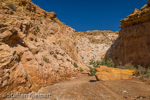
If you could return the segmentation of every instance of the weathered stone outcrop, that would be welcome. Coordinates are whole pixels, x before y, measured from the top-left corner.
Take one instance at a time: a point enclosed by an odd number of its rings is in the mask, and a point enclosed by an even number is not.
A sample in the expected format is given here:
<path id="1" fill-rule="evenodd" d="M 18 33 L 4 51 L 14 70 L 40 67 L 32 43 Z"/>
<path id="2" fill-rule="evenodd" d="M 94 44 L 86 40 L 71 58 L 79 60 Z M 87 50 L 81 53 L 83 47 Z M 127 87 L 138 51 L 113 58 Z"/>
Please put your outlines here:
<path id="1" fill-rule="evenodd" d="M 31 0 L 4 0 L 2 3 L 2 0 L 0 2 L 0 61 L 0 95 L 5 92 L 6 93 L 10 92 L 17 93 L 15 92 L 27 93 L 32 91 L 36 92 L 39 88 L 53 84 L 59 81 L 76 75 L 80 73 L 79 69 L 74 67 L 75 61 L 79 65 L 85 70 L 89 70 L 80 61 L 77 53 L 74 35 L 73 35 L 75 30 L 61 22 L 56 18 L 56 14 L 52 12 L 47 12 L 43 10 L 37 6 L 32 3 Z M 8 5 L 8 3 L 14 4 L 15 10 Z"/>
<path id="2" fill-rule="evenodd" d="M 75 36 L 77 51 L 81 60 L 84 64 L 89 65 L 90 60 L 92 60 L 92 59 L 96 61 L 96 60 L 100 60 L 101 58 L 105 56 L 106 52 L 115 39 L 118 37 L 118 31 L 115 32 L 111 31 L 107 30 L 109 31 L 104 31 L 94 30 L 96 31 L 91 31 L 79 32 L 75 32 Z"/>
<path id="3" fill-rule="evenodd" d="M 99 68 L 96 68 L 96 72 L 95 76 L 98 81 L 114 80 L 126 79 L 130 79 L 133 74 L 135 73 L 135 70 L 133 69 L 125 69 L 113 68 L 105 66 L 99 66 Z"/>
<path id="4" fill-rule="evenodd" d="M 129 63 L 130 63 L 136 66 L 139 65 L 145 66 L 148 67 L 150 66 L 150 60 L 149 62 L 150 56 L 150 52 L 149 54 L 150 46 L 150 26 L 150 2 L 140 9 L 141 10 L 135 9 L 134 11 L 131 15 L 127 16 L 127 18 L 121 20 L 121 31 L 119 32 L 119 36 L 116 41 L 112 44 L 108 51 L 107 50 L 106 58 L 112 58 L 116 65 L 124 64 Z"/>
<path id="5" fill-rule="evenodd" d="M 53 20 L 53 19 L 57 17 L 57 16 L 58 15 L 53 12 L 47 12 L 36 5 L 32 2 L 30 1 L 32 0 L 2 0 L 0 2 L 1 4 L 1 8 L 9 10 L 14 10 L 18 12 L 23 13 L 29 16 L 33 19 L 37 18 L 38 17 L 49 18 Z M 7 5 L 12 5 L 10 6 Z"/>

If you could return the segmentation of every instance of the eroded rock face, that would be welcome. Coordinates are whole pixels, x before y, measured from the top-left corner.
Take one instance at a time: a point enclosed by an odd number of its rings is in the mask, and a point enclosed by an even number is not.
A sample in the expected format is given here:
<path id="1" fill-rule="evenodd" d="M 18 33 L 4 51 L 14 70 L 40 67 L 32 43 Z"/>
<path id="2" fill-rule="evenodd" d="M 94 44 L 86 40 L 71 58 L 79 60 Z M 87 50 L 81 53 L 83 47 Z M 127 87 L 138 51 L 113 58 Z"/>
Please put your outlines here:
<path id="1" fill-rule="evenodd" d="M 1 18 L 0 25 L 0 94 L 6 92 L 6 93 L 10 92 L 17 93 L 15 92 L 27 93 L 32 91 L 37 92 L 39 88 L 53 84 L 59 81 L 76 75 L 80 73 L 79 69 L 74 67 L 75 61 L 79 65 L 83 65 L 83 69 L 87 70 L 83 63 L 78 61 L 79 59 L 76 50 L 75 40 L 73 35 L 75 30 L 61 22 L 55 17 L 57 16 L 55 13 L 47 12 L 35 5 L 29 0 L 14 0 L 14 5 L 17 9 L 15 11 L 7 6 L 10 0 L 5 0 L 4 2 L 0 2 L 1 6 L 0 7 L 0 20 Z"/>
<path id="2" fill-rule="evenodd" d="M 119 36 L 115 42 L 112 45 L 107 52 L 106 57 L 107 58 L 112 58 L 116 65 L 124 64 L 129 63 L 130 63 L 136 66 L 139 65 L 140 65 L 148 67 L 150 66 L 150 60 L 149 62 L 150 56 L 150 52 L 149 54 L 150 46 L 150 33 L 149 35 L 150 29 L 150 9 L 149 3 L 147 4 L 139 10 L 135 9 L 135 11 L 130 15 L 126 18 L 122 20 L 121 21 L 121 31 L 119 32 Z"/>
<path id="3" fill-rule="evenodd" d="M 78 52 L 80 58 L 83 63 L 89 66 L 90 59 L 91 61 L 92 59 L 96 61 L 97 60 L 101 60 L 101 58 L 105 56 L 106 52 L 115 39 L 118 37 L 118 32 L 108 31 L 100 31 L 96 30 L 94 31 L 78 32 L 75 33 L 76 39 L 77 52 Z"/>

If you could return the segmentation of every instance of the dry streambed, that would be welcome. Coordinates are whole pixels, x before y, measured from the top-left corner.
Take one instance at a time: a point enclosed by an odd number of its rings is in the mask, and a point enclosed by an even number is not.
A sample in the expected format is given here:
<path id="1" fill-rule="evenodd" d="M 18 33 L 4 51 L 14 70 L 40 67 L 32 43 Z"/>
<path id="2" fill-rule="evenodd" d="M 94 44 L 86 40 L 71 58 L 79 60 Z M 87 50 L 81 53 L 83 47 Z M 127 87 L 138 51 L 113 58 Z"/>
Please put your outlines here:
<path id="1" fill-rule="evenodd" d="M 46 99 L 49 100 L 140 100 L 150 100 L 150 81 L 143 82 L 137 78 L 129 80 L 120 80 L 102 81 L 96 81 L 95 77 L 93 76 L 78 75 L 78 76 L 70 78 L 69 80 L 62 81 L 51 86 L 49 86 L 42 88 L 39 90 L 39 94 L 46 94 L 50 93 L 51 95 L 51 99 L 49 98 Z M 30 100 L 47 100 L 44 98 L 29 98 L 27 99 Z M 25 100 L 28 98 L 21 99 L 22 98 L 15 99 L 10 98 L 5 100 Z"/>

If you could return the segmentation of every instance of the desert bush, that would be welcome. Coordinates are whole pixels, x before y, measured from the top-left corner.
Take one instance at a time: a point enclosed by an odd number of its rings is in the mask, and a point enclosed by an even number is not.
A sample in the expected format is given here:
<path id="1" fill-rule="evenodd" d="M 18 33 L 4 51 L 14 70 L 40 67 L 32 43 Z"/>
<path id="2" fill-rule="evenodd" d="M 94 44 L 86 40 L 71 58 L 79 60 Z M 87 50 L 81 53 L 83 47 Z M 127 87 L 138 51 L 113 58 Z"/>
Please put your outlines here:
<path id="1" fill-rule="evenodd" d="M 47 63 L 50 63 L 49 59 L 45 56 L 43 56 L 43 60 Z"/>
<path id="2" fill-rule="evenodd" d="M 56 54 L 52 55 L 56 58 L 57 58 L 57 55 Z"/>
<path id="3" fill-rule="evenodd" d="M 147 69 L 140 66 L 138 66 L 138 71 L 139 75 L 142 75 L 141 79 L 143 82 L 148 81 L 146 80 L 150 78 L 150 67 L 148 68 Z"/>
<path id="4" fill-rule="evenodd" d="M 105 65 L 109 67 L 114 67 L 114 64 L 111 58 L 110 58 L 106 61 L 105 62 L 105 58 L 101 58 L 101 59 L 102 60 L 98 61 L 99 60 L 95 61 L 93 59 L 89 61 L 91 62 L 88 64 L 93 65 L 94 68 L 96 68 L 100 65 Z"/>
<path id="5" fill-rule="evenodd" d="M 37 28 L 37 32 L 40 32 L 40 29 L 38 25 Z"/>
<path id="6" fill-rule="evenodd" d="M 99 64 L 100 65 L 106 65 L 105 59 L 103 58 L 101 58 L 101 61 L 97 61 L 99 60 L 95 61 L 93 59 L 89 61 L 91 62 L 88 64 L 93 65 L 93 67 L 97 68 Z"/>
<path id="7" fill-rule="evenodd" d="M 95 60 L 91 59 L 89 64 L 91 65 L 94 64 L 94 61 Z"/>
<path id="8" fill-rule="evenodd" d="M 55 45 L 57 44 L 55 42 L 51 42 Z"/>
<path id="9" fill-rule="evenodd" d="M 3 2 L 4 2 L 4 0 L 0 0 Z"/>
<path id="10" fill-rule="evenodd" d="M 105 58 L 101 58 L 100 66 L 101 65 L 107 65 L 106 62 Z"/>
<path id="11" fill-rule="evenodd" d="M 7 6 L 13 10 L 14 11 L 16 11 L 16 8 L 13 3 L 7 3 L 6 6 Z"/>
<path id="12" fill-rule="evenodd" d="M 96 71 L 94 68 L 90 68 L 90 73 L 91 75 L 95 75 Z"/>
<path id="13" fill-rule="evenodd" d="M 150 78 L 150 66 L 149 68 L 145 68 L 144 66 L 139 65 L 135 67 L 133 67 L 135 66 L 129 63 L 127 64 L 125 64 L 124 67 L 130 69 L 135 69 L 136 70 L 135 75 L 136 76 L 141 76 L 141 80 L 144 82 L 145 81 L 149 78 Z"/>
<path id="14" fill-rule="evenodd" d="M 140 75 L 138 76 L 146 74 L 146 69 L 140 65 L 136 66 L 138 67 L 136 72 L 138 73 L 136 74 Z"/>
<path id="15" fill-rule="evenodd" d="M 97 61 L 94 62 L 93 67 L 96 68 L 100 65 L 101 65 L 101 62 L 97 60 Z"/>
<path id="16" fill-rule="evenodd" d="M 89 66 L 87 66 L 90 70 L 90 74 L 91 76 L 95 75 L 96 71 L 95 68 L 93 68 Z"/>
<path id="17" fill-rule="evenodd" d="M 101 62 L 97 60 L 98 61 L 94 61 L 93 58 L 90 62 L 90 65 L 93 65 L 94 68 L 97 68 L 101 63 Z"/>
<path id="18" fill-rule="evenodd" d="M 137 75 L 135 76 L 142 76 L 144 78 L 150 71 L 150 70 L 145 68 L 145 67 L 140 66 L 142 65 L 138 65 L 137 68 L 133 66 L 135 65 L 133 65 L 129 63 L 127 64 L 125 64 L 124 67 L 128 69 L 135 69 L 136 70 L 135 74 Z"/>
<path id="19" fill-rule="evenodd" d="M 98 44 L 100 40 L 98 39 L 93 38 L 95 37 L 88 37 L 88 38 L 90 42 L 90 43 L 94 43 Z"/>
<path id="20" fill-rule="evenodd" d="M 93 75 L 96 73 L 95 67 L 96 68 L 100 65 L 105 65 L 109 67 L 114 67 L 114 64 L 111 58 L 110 58 L 106 61 L 105 62 L 105 58 L 101 58 L 100 62 L 99 60 L 95 61 L 93 59 L 89 61 L 91 62 L 88 64 L 93 65 L 93 69 L 92 67 L 87 67 L 90 68 L 90 72 L 92 76 Z"/>
<path id="21" fill-rule="evenodd" d="M 76 64 L 74 61 L 74 67 L 77 68 L 78 68 L 77 62 Z"/>
<path id="22" fill-rule="evenodd" d="M 80 71 L 83 72 L 83 68 L 80 67 Z"/>
<path id="23" fill-rule="evenodd" d="M 135 69 L 136 71 L 136 67 L 133 67 L 135 66 L 129 63 L 128 63 L 124 65 L 125 68 L 130 69 Z"/>
<path id="24" fill-rule="evenodd" d="M 150 66 L 148 69 L 147 67 L 146 74 L 147 72 L 147 77 L 150 78 Z"/>
<path id="25" fill-rule="evenodd" d="M 110 67 L 114 67 L 114 64 L 111 58 L 110 57 L 107 61 L 107 66 Z"/>

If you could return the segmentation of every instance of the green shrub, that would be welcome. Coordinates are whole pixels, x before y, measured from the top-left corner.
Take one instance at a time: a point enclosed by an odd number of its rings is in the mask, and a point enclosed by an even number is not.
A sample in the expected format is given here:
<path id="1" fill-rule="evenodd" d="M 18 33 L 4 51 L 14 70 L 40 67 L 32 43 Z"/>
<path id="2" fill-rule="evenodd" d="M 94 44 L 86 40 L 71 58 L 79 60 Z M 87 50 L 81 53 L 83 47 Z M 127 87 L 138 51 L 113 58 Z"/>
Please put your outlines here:
<path id="1" fill-rule="evenodd" d="M 77 62 L 76 64 L 74 61 L 74 67 L 77 68 L 78 68 Z"/>
<path id="2" fill-rule="evenodd" d="M 83 72 L 83 70 L 80 66 L 80 71 Z"/>
<path id="3" fill-rule="evenodd" d="M 143 82 L 147 80 L 147 78 L 150 78 L 150 67 L 148 68 L 146 68 L 140 65 L 138 65 L 136 69 L 136 67 L 133 67 L 135 66 L 129 63 L 127 64 L 125 64 L 124 67 L 130 69 L 135 69 L 136 70 L 135 75 L 137 76 L 141 76 L 141 79 Z"/>
<path id="4" fill-rule="evenodd" d="M 99 60 L 95 61 L 93 59 L 89 61 L 91 62 L 88 64 L 93 65 L 94 68 L 89 67 L 90 69 L 91 76 L 92 74 L 93 76 L 96 72 L 95 68 L 96 68 L 100 65 L 105 65 L 109 67 L 114 67 L 114 64 L 111 58 L 110 58 L 106 61 L 105 62 L 105 58 L 101 58 L 100 62 Z"/>
<path id="5" fill-rule="evenodd" d="M 101 62 L 100 65 L 107 65 L 106 62 L 105 58 L 101 58 Z"/>
<path id="6" fill-rule="evenodd" d="M 114 64 L 111 58 L 110 57 L 107 61 L 107 66 L 110 67 L 114 67 Z"/>
<path id="7" fill-rule="evenodd" d="M 140 65 L 138 65 L 138 67 L 137 71 L 136 71 L 139 76 L 142 75 L 146 74 L 146 69 L 144 68 Z"/>
<path id="8" fill-rule="evenodd" d="M 59 40 L 59 44 L 58 42 L 59 46 L 61 46 L 61 42 L 63 42 Z"/>
<path id="9" fill-rule="evenodd" d="M 91 59 L 89 64 L 92 65 L 93 65 L 95 61 L 92 59 Z"/>
<path id="10" fill-rule="evenodd" d="M 150 78 L 150 67 L 148 68 L 147 69 L 139 65 L 138 66 L 138 70 L 137 68 L 138 75 L 142 75 L 141 79 L 143 82 L 147 81 L 148 78 Z"/>
<path id="11" fill-rule="evenodd" d="M 93 67 L 96 68 L 101 64 L 101 62 L 97 60 L 97 62 L 96 60 L 93 64 Z"/>
<path id="12" fill-rule="evenodd" d="M 49 59 L 45 56 L 43 56 L 43 60 L 47 63 L 50 63 Z"/>
<path id="13" fill-rule="evenodd" d="M 98 44 L 100 41 L 100 39 L 96 39 L 92 36 L 90 37 L 88 37 L 90 43 Z"/>
<path id="14" fill-rule="evenodd" d="M 55 45 L 57 44 L 55 42 L 51 42 Z"/>
<path id="15" fill-rule="evenodd" d="M 137 68 L 133 66 L 135 65 L 133 65 L 129 63 L 124 65 L 126 67 L 124 68 L 131 69 L 135 69 Z"/>
<path id="16" fill-rule="evenodd" d="M 3 2 L 4 2 L 4 0 L 0 0 Z"/>
<path id="17" fill-rule="evenodd" d="M 37 28 L 37 32 L 40 32 L 40 29 L 38 25 Z"/>
<path id="18" fill-rule="evenodd" d="M 57 56 L 58 55 L 54 54 L 54 57 L 57 58 Z"/>
<path id="19" fill-rule="evenodd" d="M 89 67 L 90 69 L 90 75 L 93 75 L 91 76 L 95 75 L 96 71 L 95 68 Z"/>
<path id="20" fill-rule="evenodd" d="M 14 11 L 16 11 L 16 8 L 13 3 L 7 3 L 6 6 L 7 6 L 13 10 Z"/>
<path id="21" fill-rule="evenodd" d="M 89 61 L 91 62 L 88 64 L 93 65 L 94 68 L 96 68 L 100 65 L 105 65 L 109 67 L 114 67 L 114 64 L 111 58 L 110 58 L 106 61 L 105 62 L 105 58 L 101 58 L 101 59 L 102 60 L 98 61 L 99 60 L 95 61 L 93 59 Z"/>
<path id="22" fill-rule="evenodd" d="M 94 61 L 93 59 L 89 61 L 91 62 L 88 64 L 93 65 L 94 68 L 96 68 L 100 65 L 104 65 L 105 63 L 103 60 L 103 59 L 100 61 L 96 60 L 98 61 Z"/>
<path id="23" fill-rule="evenodd" d="M 148 69 L 147 67 L 146 74 L 147 72 L 147 77 L 150 78 L 150 66 Z"/>

